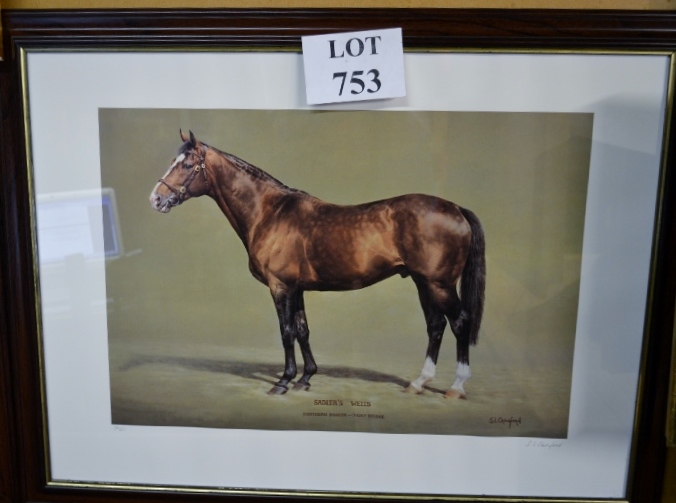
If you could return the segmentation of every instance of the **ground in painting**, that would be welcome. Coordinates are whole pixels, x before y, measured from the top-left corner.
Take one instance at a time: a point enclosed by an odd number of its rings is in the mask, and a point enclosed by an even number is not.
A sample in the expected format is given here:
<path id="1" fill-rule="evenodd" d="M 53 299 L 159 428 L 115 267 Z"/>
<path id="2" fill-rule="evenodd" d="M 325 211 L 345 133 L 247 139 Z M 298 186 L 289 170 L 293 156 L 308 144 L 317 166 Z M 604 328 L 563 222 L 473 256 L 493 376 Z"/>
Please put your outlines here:
<path id="1" fill-rule="evenodd" d="M 113 404 L 113 424 L 185 426 L 218 428 L 289 429 L 399 433 L 455 434 L 491 436 L 532 436 L 556 438 L 566 437 L 570 384 L 569 366 L 557 366 L 553 360 L 527 368 L 503 360 L 504 355 L 474 358 L 472 378 L 467 383 L 467 400 L 444 399 L 444 392 L 453 382 L 455 364 L 449 349 L 442 356 L 436 379 L 418 396 L 403 392 L 408 383 L 418 375 L 425 354 L 401 359 L 385 354 L 368 362 L 321 362 L 321 354 L 316 354 L 320 367 L 309 391 L 290 391 L 282 396 L 268 396 L 267 392 L 282 372 L 282 353 L 280 348 L 238 348 L 144 342 L 139 344 L 129 340 L 111 346 L 111 373 Z M 411 363 L 419 359 L 419 367 Z"/>

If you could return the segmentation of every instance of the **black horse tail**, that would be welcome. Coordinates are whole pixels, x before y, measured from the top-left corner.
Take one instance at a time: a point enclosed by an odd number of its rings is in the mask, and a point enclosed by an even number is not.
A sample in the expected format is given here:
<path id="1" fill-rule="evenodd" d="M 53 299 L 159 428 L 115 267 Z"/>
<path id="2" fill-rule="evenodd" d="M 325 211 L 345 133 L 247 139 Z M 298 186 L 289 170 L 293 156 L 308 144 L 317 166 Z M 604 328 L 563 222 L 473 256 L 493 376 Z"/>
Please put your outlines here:
<path id="1" fill-rule="evenodd" d="M 469 340 L 472 345 L 476 345 L 483 313 L 486 277 L 485 246 L 485 240 L 483 228 L 477 216 L 471 211 L 464 208 L 459 209 L 470 225 L 471 231 L 471 241 L 467 261 L 463 270 L 460 288 L 460 295 L 464 310 L 469 314 Z"/>

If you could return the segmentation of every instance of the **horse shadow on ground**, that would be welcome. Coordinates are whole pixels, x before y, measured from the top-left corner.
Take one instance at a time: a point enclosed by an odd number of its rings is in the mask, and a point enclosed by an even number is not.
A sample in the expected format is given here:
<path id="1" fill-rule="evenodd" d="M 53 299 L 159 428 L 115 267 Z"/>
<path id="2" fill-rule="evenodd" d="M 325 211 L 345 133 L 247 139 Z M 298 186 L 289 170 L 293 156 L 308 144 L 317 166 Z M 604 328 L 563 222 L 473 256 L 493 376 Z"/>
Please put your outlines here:
<path id="1" fill-rule="evenodd" d="M 222 374 L 229 374 L 243 378 L 261 381 L 271 385 L 275 384 L 281 375 L 282 371 L 281 365 L 277 364 L 235 361 L 229 360 L 213 360 L 201 358 L 158 356 L 139 356 L 118 367 L 118 370 L 124 372 L 145 365 L 164 365 L 197 371 L 210 372 Z M 339 379 L 358 379 L 372 383 L 394 384 L 405 389 L 411 382 L 398 376 L 363 368 L 344 366 L 323 365 L 317 374 Z M 430 387 L 426 387 L 429 391 L 443 394 L 444 391 Z"/>

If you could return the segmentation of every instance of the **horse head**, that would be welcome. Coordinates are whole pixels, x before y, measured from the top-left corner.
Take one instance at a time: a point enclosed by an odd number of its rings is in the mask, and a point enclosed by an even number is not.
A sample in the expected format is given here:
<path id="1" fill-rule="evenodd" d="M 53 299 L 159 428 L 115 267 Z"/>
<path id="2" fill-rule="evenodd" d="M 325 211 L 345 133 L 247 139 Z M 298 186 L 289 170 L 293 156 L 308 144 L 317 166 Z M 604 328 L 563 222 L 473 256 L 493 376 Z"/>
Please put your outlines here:
<path id="1" fill-rule="evenodd" d="M 195 138 L 194 134 L 190 131 L 188 138 L 181 130 L 180 133 L 183 143 L 178 152 L 177 156 L 172 162 L 164 177 L 160 178 L 150 195 L 150 203 L 155 210 L 165 213 L 169 212 L 172 207 L 180 205 L 185 200 L 203 195 L 209 192 L 209 182 L 205 162 L 207 146 Z"/>

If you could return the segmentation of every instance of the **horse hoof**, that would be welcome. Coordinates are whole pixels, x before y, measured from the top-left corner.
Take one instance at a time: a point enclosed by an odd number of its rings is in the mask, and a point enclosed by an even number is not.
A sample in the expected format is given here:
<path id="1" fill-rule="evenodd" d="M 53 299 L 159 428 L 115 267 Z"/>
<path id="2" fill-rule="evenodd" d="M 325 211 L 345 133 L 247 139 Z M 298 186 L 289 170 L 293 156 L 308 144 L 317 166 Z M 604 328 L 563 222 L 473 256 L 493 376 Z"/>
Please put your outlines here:
<path id="1" fill-rule="evenodd" d="M 420 389 L 416 387 L 411 384 L 408 385 L 403 391 L 404 393 L 413 394 L 422 394 L 424 390 L 422 388 Z"/>
<path id="2" fill-rule="evenodd" d="M 293 389 L 295 391 L 308 391 L 310 388 L 310 384 L 297 382 L 297 383 L 294 384 Z"/>
<path id="3" fill-rule="evenodd" d="M 456 399 L 466 399 L 466 394 L 455 389 L 451 389 L 445 393 L 445 398 Z"/>
<path id="4" fill-rule="evenodd" d="M 277 385 L 273 386 L 268 393 L 268 395 L 281 395 L 285 394 L 288 390 L 288 388 L 284 386 Z"/>

